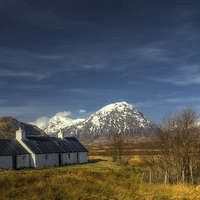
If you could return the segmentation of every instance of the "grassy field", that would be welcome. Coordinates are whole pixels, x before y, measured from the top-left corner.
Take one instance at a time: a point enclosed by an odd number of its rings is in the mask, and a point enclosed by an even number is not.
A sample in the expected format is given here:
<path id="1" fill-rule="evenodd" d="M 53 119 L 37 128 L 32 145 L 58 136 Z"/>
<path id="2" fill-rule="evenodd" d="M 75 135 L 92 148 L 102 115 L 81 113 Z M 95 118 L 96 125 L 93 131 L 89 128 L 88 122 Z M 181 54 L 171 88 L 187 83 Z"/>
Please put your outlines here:
<path id="1" fill-rule="evenodd" d="M 157 200 L 162 199 L 200 199 L 200 188 L 193 186 L 181 185 L 157 185 L 141 184 L 142 171 L 140 169 L 141 164 L 138 158 L 133 159 L 131 164 L 126 166 L 99 159 L 93 157 L 88 164 L 72 165 L 60 167 L 47 167 L 35 169 L 11 170 L 0 169 L 0 199 L 15 199 L 26 200 L 24 199 L 40 200 L 53 199 L 51 200 L 68 199 L 66 200 L 75 199 L 103 199 L 119 199 L 123 200 L 136 199 L 144 199 L 148 200 L 155 199 Z"/>
<path id="2" fill-rule="evenodd" d="M 85 146 L 89 151 L 89 163 L 64 166 L 60 167 L 46 167 L 34 169 L 24 169 L 15 171 L 10 169 L 0 169 L 0 200 L 12 199 L 25 200 L 44 200 L 48 199 L 55 200 L 59 200 L 63 199 L 70 200 L 86 199 L 95 200 L 104 200 L 108 199 L 119 200 L 132 200 L 130 199 L 143 200 L 186 199 L 200 199 L 200 186 L 184 185 L 185 184 L 173 185 L 167 185 L 141 184 L 142 173 L 147 169 L 140 159 L 140 155 L 136 155 L 141 151 L 137 145 L 127 146 L 124 155 L 128 156 L 129 162 L 126 166 L 116 163 L 110 162 L 109 151 L 109 145 L 97 145 L 95 146 Z"/>

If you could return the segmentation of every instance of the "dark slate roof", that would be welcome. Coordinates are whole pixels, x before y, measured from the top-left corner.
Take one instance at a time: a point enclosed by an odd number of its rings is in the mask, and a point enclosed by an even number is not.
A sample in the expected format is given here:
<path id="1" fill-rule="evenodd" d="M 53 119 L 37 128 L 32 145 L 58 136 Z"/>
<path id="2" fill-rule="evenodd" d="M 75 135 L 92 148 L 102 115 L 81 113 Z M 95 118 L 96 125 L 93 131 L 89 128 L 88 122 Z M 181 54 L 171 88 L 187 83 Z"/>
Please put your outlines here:
<path id="1" fill-rule="evenodd" d="M 22 140 L 31 151 L 35 154 L 40 154 L 40 153 L 44 154 L 53 153 L 61 153 L 80 152 L 87 152 L 87 149 L 74 137 L 66 137 L 65 140 L 59 139 L 61 138 L 51 137 L 27 137 L 27 139 L 24 139 Z"/>
<path id="2" fill-rule="evenodd" d="M 15 139 L 11 139 L 7 140 L 0 140 L 0 156 L 11 156 L 25 154 L 29 154 L 27 150 Z"/>

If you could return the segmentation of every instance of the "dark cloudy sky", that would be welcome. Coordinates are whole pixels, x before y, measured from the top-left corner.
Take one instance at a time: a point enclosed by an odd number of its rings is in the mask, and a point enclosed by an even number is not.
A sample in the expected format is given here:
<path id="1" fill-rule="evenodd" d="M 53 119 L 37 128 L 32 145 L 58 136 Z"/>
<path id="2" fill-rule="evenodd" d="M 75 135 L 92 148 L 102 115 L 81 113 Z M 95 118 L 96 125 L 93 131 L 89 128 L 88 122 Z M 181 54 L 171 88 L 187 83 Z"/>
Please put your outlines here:
<path id="1" fill-rule="evenodd" d="M 107 104 L 124 101 L 133 105 L 152 121 L 157 120 L 167 111 L 171 109 L 176 111 L 182 106 L 192 105 L 200 113 L 200 0 L 56 0 L 0 0 L 0 116 L 11 116 L 25 122 L 35 121 L 41 117 L 52 117 L 58 112 L 71 118 L 85 118 Z"/>

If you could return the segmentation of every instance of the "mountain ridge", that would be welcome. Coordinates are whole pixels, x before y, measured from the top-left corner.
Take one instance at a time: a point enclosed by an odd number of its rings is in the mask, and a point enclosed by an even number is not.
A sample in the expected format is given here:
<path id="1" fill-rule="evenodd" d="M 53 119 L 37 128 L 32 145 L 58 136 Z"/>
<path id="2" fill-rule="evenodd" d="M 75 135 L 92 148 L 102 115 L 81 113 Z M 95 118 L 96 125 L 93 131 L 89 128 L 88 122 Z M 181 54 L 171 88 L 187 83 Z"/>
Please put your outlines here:
<path id="1" fill-rule="evenodd" d="M 93 143 L 95 140 L 107 142 L 110 142 L 113 133 L 119 132 L 123 132 L 125 137 L 130 139 L 134 141 L 142 137 L 147 137 L 153 133 L 157 127 L 141 113 L 135 108 L 132 105 L 125 102 L 119 102 L 117 103 L 109 104 L 100 109 L 83 121 L 70 125 L 71 126 L 62 127 L 63 133 L 67 136 L 74 136 L 78 138 L 82 142 L 89 143 Z M 58 130 L 50 135 L 57 136 Z"/>

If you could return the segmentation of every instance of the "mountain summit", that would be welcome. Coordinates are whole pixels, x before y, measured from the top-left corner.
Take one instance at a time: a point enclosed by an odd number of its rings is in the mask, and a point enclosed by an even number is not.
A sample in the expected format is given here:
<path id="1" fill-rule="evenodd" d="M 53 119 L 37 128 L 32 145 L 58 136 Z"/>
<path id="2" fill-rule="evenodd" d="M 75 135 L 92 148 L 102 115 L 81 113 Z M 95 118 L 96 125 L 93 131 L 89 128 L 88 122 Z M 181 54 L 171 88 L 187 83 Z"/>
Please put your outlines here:
<path id="1" fill-rule="evenodd" d="M 117 133 L 121 132 L 127 137 L 133 139 L 137 139 L 138 137 L 147 136 L 151 134 L 155 131 L 156 126 L 151 122 L 141 113 L 132 106 L 132 105 L 125 102 L 120 102 L 118 103 L 110 104 L 102 108 L 93 114 L 85 120 L 79 123 L 75 124 L 71 126 L 66 126 L 63 130 L 66 136 L 70 136 L 75 135 L 80 141 L 85 142 L 92 142 L 95 140 L 101 140 L 105 142 L 109 142 L 111 138 L 113 133 Z"/>

